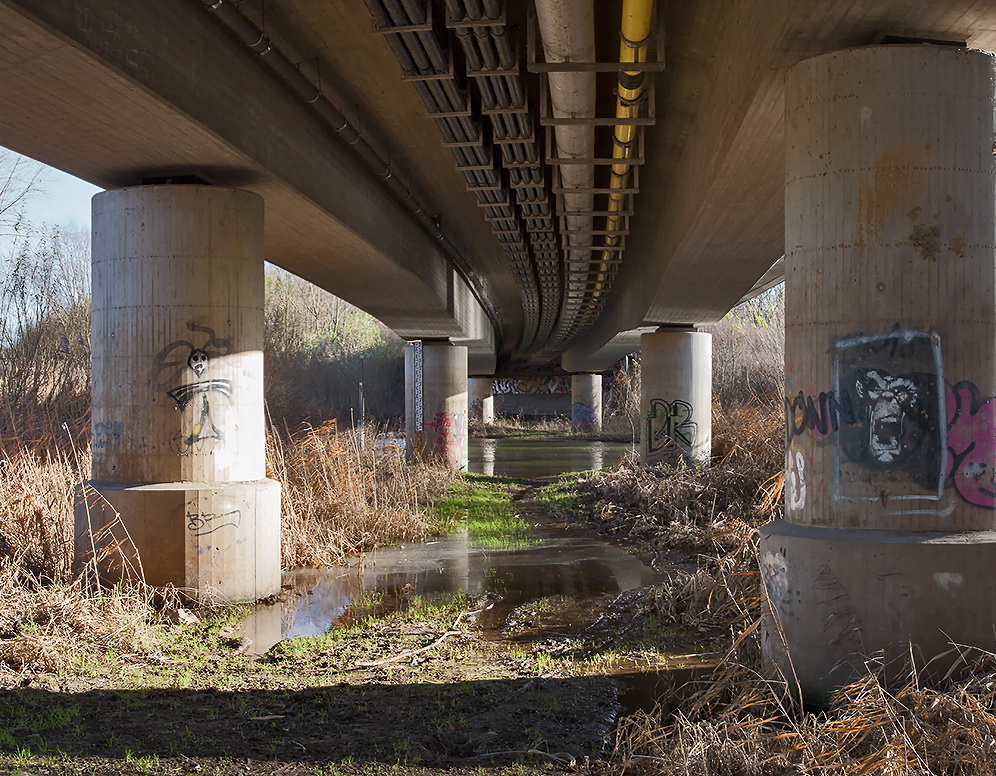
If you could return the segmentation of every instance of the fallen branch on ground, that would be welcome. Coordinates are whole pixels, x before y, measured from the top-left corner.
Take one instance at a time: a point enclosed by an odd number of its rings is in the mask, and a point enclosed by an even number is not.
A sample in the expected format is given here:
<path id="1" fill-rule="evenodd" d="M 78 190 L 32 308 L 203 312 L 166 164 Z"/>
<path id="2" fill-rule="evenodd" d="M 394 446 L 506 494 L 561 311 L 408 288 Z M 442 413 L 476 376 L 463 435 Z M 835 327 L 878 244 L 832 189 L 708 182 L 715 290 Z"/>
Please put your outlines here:
<path id="1" fill-rule="evenodd" d="M 404 652 L 394 656 L 377 661 L 359 661 L 355 664 L 357 667 L 368 668 L 377 667 L 411 658 L 428 651 L 444 641 L 448 637 L 463 633 L 457 627 L 464 616 L 478 614 L 486 610 L 484 608 L 470 612 L 463 612 L 456 619 L 451 627 L 433 642 L 427 645 L 417 649 Z"/>

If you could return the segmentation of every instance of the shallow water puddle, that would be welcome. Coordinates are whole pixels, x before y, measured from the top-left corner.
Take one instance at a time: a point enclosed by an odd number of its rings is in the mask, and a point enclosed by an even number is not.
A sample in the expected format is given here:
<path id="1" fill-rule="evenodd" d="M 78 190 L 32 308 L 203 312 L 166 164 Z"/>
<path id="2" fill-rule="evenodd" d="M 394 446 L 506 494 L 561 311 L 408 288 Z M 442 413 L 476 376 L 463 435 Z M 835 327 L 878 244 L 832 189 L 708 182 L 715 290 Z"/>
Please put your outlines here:
<path id="1" fill-rule="evenodd" d="M 491 549 L 478 546 L 467 530 L 429 543 L 389 547 L 367 553 L 354 565 L 346 568 L 293 570 L 283 575 L 284 593 L 276 604 L 260 604 L 243 624 L 243 636 L 251 642 L 249 652 L 261 655 L 280 639 L 323 634 L 348 617 L 350 603 L 367 593 L 382 593 L 388 606 L 393 601 L 399 606 L 415 595 L 431 599 L 433 595 L 463 591 L 475 595 L 487 595 L 494 603 L 478 620 L 494 637 L 510 612 L 523 603 L 553 596 L 563 596 L 577 600 L 624 592 L 656 581 L 658 575 L 630 553 L 589 536 L 573 526 L 563 526 L 527 513 L 534 526 L 516 549 Z"/>
<path id="2" fill-rule="evenodd" d="M 470 438 L 469 471 L 490 476 L 507 476 L 528 479 L 556 475 L 567 472 L 598 469 L 615 465 L 626 455 L 635 450 L 631 443 L 563 439 L 513 437 L 509 438 Z"/>
<path id="3" fill-rule="evenodd" d="M 610 615 L 616 597 L 660 580 L 661 576 L 633 555 L 585 533 L 580 527 L 554 521 L 543 508 L 527 500 L 520 502 L 519 515 L 529 523 L 524 535 L 517 535 L 511 547 L 483 546 L 468 530 L 431 542 L 385 548 L 362 555 L 353 566 L 330 569 L 298 569 L 284 574 L 284 591 L 277 603 L 258 606 L 242 626 L 250 654 L 262 655 L 280 639 L 320 635 L 351 620 L 351 604 L 366 596 L 361 612 L 370 614 L 370 593 L 380 596 L 376 608 L 386 611 L 406 607 L 415 595 L 432 602 L 433 597 L 460 592 L 486 598 L 490 605 L 476 620 L 488 638 L 513 643 L 552 645 L 553 653 L 573 637 L 590 635 L 597 641 L 605 635 L 605 625 L 582 634 L 583 623 L 599 612 L 603 613 L 590 627 Z M 664 661 L 616 660 L 598 670 L 621 682 L 618 702 L 626 714 L 640 709 L 650 711 L 665 692 L 685 685 L 715 664 L 708 655 L 671 655 Z"/>

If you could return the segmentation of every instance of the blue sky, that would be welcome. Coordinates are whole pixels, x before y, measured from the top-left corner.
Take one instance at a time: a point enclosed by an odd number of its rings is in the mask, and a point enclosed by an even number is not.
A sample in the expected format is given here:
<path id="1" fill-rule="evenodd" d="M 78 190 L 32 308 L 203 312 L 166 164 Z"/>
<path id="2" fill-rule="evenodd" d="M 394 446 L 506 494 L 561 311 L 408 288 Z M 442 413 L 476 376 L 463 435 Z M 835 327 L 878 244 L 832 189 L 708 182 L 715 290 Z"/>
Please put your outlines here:
<path id="1" fill-rule="evenodd" d="M 25 213 L 27 220 L 37 227 L 43 223 L 56 224 L 68 226 L 75 225 L 89 230 L 90 222 L 90 198 L 102 189 L 54 168 L 43 165 L 43 172 L 38 190 L 25 205 Z"/>

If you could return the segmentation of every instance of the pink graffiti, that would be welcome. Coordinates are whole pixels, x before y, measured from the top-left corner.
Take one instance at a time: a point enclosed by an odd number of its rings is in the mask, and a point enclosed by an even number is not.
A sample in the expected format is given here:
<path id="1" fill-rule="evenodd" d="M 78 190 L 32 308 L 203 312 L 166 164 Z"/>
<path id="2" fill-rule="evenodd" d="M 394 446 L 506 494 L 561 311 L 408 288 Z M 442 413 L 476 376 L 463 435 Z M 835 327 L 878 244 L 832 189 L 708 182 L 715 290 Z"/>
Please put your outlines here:
<path id="1" fill-rule="evenodd" d="M 437 412 L 434 419 L 427 425 L 436 432 L 435 444 L 438 448 L 438 453 L 448 460 L 457 461 L 461 458 L 464 445 L 466 441 L 467 429 L 467 420 L 464 413 Z"/>
<path id="2" fill-rule="evenodd" d="M 952 387 L 948 386 L 946 390 L 946 403 L 948 419 L 948 445 L 951 454 L 948 473 L 961 497 L 970 503 L 989 509 L 996 509 L 996 395 L 980 402 L 977 398 L 978 390 L 973 383 L 963 381 Z"/>

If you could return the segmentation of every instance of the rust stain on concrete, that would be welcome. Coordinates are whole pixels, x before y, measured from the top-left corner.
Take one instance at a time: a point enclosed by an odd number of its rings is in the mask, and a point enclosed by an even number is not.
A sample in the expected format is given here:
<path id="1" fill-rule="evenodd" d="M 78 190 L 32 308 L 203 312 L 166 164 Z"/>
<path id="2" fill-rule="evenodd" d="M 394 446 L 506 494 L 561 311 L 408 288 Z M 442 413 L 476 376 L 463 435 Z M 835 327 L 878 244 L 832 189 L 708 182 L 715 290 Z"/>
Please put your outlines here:
<path id="1" fill-rule="evenodd" d="M 931 261 L 936 261 L 940 251 L 940 230 L 936 225 L 927 227 L 921 224 L 916 224 L 909 238 L 911 244 L 920 258 Z"/>
<path id="2" fill-rule="evenodd" d="M 872 173 L 860 181 L 858 195 L 858 211 L 854 239 L 855 246 L 865 246 L 866 241 L 873 244 L 892 241 L 883 233 L 888 220 L 893 214 L 904 211 L 904 204 L 909 202 L 911 190 L 918 181 L 913 168 L 920 164 L 925 152 L 920 144 L 883 152 L 877 159 Z M 920 208 L 915 208 L 908 214 L 914 219 L 913 213 Z"/>

